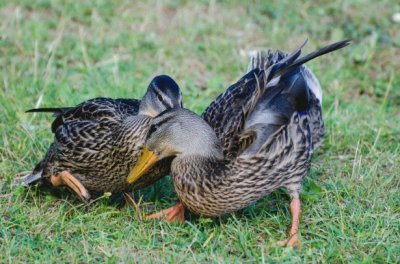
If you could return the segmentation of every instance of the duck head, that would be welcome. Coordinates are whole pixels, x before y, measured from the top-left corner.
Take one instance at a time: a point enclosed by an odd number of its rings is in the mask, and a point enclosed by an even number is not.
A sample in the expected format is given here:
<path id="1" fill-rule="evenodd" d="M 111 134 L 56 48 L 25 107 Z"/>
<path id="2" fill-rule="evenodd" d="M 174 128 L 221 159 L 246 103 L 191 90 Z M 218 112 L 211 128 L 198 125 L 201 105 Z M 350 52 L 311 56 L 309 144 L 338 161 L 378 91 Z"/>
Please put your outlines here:
<path id="1" fill-rule="evenodd" d="M 178 85 L 170 76 L 166 75 L 159 75 L 154 78 L 150 83 L 146 92 L 140 104 L 139 109 L 139 114 L 148 115 L 146 116 L 154 117 L 166 110 L 172 108 L 182 107 L 182 94 L 180 89 Z"/>
<path id="2" fill-rule="evenodd" d="M 137 163 L 126 180 L 130 183 L 135 182 L 151 168 L 157 161 L 167 157 L 189 156 L 193 155 L 208 158 L 215 158 L 222 159 L 223 157 L 220 142 L 212 128 L 200 117 L 194 113 L 184 108 L 173 108 L 165 111 L 152 120 L 149 131 L 147 135 L 146 144 Z"/>

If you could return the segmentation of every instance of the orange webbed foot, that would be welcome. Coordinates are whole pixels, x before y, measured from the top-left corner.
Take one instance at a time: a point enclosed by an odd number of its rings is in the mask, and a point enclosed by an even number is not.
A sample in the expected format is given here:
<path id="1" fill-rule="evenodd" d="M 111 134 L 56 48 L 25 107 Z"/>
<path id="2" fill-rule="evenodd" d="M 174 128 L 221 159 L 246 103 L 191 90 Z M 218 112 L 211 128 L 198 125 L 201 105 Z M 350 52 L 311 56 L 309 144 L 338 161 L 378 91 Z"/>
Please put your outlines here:
<path id="1" fill-rule="evenodd" d="M 90 194 L 88 190 L 80 183 L 80 181 L 75 178 L 70 172 L 66 171 L 63 171 L 59 173 L 51 176 L 50 180 L 53 186 L 56 186 L 65 185 L 72 189 L 78 196 L 83 202 L 88 202 L 90 199 Z"/>
<path id="2" fill-rule="evenodd" d="M 148 219 L 160 219 L 166 216 L 167 217 L 166 219 L 168 223 L 177 222 L 181 224 L 183 224 L 185 220 L 184 217 L 184 207 L 182 203 L 178 202 L 177 204 L 169 208 L 156 213 L 150 215 L 145 218 Z"/>
<path id="3" fill-rule="evenodd" d="M 276 243 L 276 246 L 285 247 L 283 246 L 289 247 L 293 247 L 299 249 L 300 249 L 302 245 L 300 240 L 298 234 L 294 234 L 294 235 L 287 239 L 280 241 Z"/>

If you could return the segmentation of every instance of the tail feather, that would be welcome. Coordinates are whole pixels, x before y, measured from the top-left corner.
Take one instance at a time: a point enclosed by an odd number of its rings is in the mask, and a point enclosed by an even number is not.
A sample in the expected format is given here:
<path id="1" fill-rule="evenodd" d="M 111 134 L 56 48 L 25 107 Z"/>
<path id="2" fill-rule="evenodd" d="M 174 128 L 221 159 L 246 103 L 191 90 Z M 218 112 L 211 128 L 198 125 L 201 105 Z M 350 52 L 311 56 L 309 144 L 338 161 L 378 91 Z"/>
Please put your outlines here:
<path id="1" fill-rule="evenodd" d="M 265 70 L 265 79 L 267 83 L 263 86 L 263 90 L 260 97 L 255 105 L 254 109 L 250 109 L 250 114 L 246 122 L 246 129 L 254 129 L 255 124 L 263 124 L 262 129 L 256 130 L 257 135 L 253 144 L 249 151 L 253 151 L 259 148 L 265 140 L 269 138 L 275 130 L 289 122 L 294 112 L 302 112 L 309 109 L 311 103 L 310 98 L 310 94 L 304 79 L 300 72 L 300 66 L 308 61 L 328 53 L 349 45 L 350 41 L 344 40 L 327 46 L 300 58 L 301 50 L 305 43 L 281 60 L 277 62 Z"/>
<path id="2" fill-rule="evenodd" d="M 71 107 L 66 107 L 62 108 L 38 108 L 30 109 L 24 112 L 29 113 L 53 113 L 53 116 L 57 117 L 58 116 L 63 114 L 69 110 L 73 108 Z"/>
<path id="3" fill-rule="evenodd" d="M 275 76 L 279 75 L 280 76 L 284 75 L 284 74 L 289 72 L 299 66 L 313 59 L 323 55 L 348 46 L 351 42 L 351 38 L 346 40 L 340 41 L 326 46 L 307 55 L 303 57 L 297 59 L 292 63 L 285 67 L 280 68 L 275 74 Z M 301 47 L 305 46 L 303 44 Z"/>
<path id="4" fill-rule="evenodd" d="M 265 73 L 267 77 L 267 84 L 265 87 L 265 93 L 263 97 L 269 98 L 270 99 L 264 102 L 266 104 L 273 98 L 278 94 L 282 92 L 285 88 L 284 86 L 278 85 L 284 75 L 293 71 L 303 64 L 313 59 L 323 55 L 334 51 L 340 49 L 349 45 L 351 40 L 346 40 L 337 42 L 324 47 L 305 56 L 300 58 L 299 57 L 301 53 L 302 49 L 307 42 L 307 39 L 306 41 L 282 60 L 273 65 L 267 69 Z"/>
<path id="5" fill-rule="evenodd" d="M 266 73 L 268 76 L 267 82 L 273 79 L 274 78 L 279 77 L 283 75 L 289 71 L 286 71 L 282 73 L 285 69 L 289 68 L 296 63 L 296 61 L 300 60 L 299 57 L 301 54 L 303 47 L 307 44 L 308 40 L 305 40 L 300 46 L 286 56 L 281 60 L 276 63 L 269 68 Z M 295 68 L 294 66 L 292 69 Z"/>
<path id="6" fill-rule="evenodd" d="M 42 179 L 43 171 L 44 170 L 39 170 L 41 171 L 34 172 L 31 174 L 26 176 L 23 181 L 22 184 L 24 186 L 28 186 L 34 184 Z"/>

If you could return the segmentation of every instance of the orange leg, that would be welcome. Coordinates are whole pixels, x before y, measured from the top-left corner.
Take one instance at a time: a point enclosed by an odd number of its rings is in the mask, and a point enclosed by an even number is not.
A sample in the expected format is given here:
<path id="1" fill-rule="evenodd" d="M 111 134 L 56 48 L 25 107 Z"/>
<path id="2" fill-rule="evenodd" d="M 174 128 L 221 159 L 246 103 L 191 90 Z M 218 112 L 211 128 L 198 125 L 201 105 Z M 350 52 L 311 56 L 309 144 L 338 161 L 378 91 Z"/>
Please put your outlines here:
<path id="1" fill-rule="evenodd" d="M 50 179 L 53 186 L 67 185 L 70 188 L 76 193 L 83 202 L 88 202 L 90 198 L 90 195 L 86 188 L 70 173 L 67 171 L 62 171 L 56 175 L 52 175 Z"/>
<path id="2" fill-rule="evenodd" d="M 293 198 L 290 204 L 290 209 L 292 217 L 292 225 L 289 234 L 290 235 L 289 239 L 287 239 L 283 241 L 278 242 L 278 245 L 282 246 L 286 245 L 288 247 L 295 246 L 295 245 L 299 247 L 301 246 L 301 243 L 298 236 L 299 223 L 300 219 L 301 207 L 301 202 L 299 198 Z"/>
<path id="3" fill-rule="evenodd" d="M 182 203 L 180 202 L 177 203 L 177 204 L 169 208 L 156 213 L 150 215 L 145 218 L 148 219 L 159 219 L 165 216 L 167 216 L 167 222 L 170 223 L 177 221 L 178 222 L 181 224 L 183 224 L 185 220 L 184 217 L 184 207 Z"/>

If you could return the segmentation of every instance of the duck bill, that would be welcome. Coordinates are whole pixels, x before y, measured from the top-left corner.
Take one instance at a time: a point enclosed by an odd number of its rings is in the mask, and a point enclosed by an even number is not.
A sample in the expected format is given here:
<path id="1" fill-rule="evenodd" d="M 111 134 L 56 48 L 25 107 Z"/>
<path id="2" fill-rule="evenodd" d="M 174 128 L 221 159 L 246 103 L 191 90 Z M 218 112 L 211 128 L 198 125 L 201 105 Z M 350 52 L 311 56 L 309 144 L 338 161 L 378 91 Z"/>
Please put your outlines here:
<path id="1" fill-rule="evenodd" d="M 133 183 L 135 182 L 149 170 L 158 160 L 158 159 L 157 155 L 153 152 L 147 149 L 147 147 L 144 147 L 141 155 L 138 160 L 136 164 L 129 174 L 127 179 L 128 183 Z"/>

